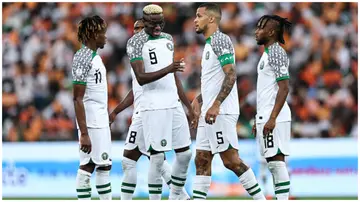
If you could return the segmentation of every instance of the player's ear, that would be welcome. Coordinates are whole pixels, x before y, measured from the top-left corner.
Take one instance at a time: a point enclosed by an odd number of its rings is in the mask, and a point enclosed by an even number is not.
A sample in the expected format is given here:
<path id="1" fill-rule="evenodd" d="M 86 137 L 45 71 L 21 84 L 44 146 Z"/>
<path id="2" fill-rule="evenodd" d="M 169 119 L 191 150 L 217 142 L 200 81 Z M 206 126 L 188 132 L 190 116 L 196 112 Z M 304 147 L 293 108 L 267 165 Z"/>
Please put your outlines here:
<path id="1" fill-rule="evenodd" d="M 210 16 L 209 18 L 209 22 L 212 23 L 214 23 L 216 19 L 214 16 Z"/>
<path id="2" fill-rule="evenodd" d="M 269 36 L 271 37 L 275 34 L 275 30 L 273 29 L 269 31 Z"/>

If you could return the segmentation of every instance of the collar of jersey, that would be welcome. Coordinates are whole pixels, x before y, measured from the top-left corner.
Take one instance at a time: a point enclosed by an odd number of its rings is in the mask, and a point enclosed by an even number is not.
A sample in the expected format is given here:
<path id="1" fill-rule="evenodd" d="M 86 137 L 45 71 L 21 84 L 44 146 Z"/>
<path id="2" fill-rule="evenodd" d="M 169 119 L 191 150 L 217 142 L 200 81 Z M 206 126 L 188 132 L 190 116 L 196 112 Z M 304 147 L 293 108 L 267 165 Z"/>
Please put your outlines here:
<path id="1" fill-rule="evenodd" d="M 92 51 L 92 59 L 97 55 L 97 51 L 94 51 L 87 47 L 86 45 L 82 44 L 82 45 L 81 49 L 82 48 L 88 49 Z"/>
<path id="2" fill-rule="evenodd" d="M 214 35 L 216 35 L 214 34 L 220 31 L 218 28 L 211 36 L 206 39 L 206 44 L 211 44 L 211 40 L 213 36 Z"/>
<path id="3" fill-rule="evenodd" d="M 278 45 L 278 42 L 276 42 L 274 43 L 268 47 L 266 49 L 265 47 L 265 51 L 268 55 L 269 51 L 269 48 L 275 45 Z"/>

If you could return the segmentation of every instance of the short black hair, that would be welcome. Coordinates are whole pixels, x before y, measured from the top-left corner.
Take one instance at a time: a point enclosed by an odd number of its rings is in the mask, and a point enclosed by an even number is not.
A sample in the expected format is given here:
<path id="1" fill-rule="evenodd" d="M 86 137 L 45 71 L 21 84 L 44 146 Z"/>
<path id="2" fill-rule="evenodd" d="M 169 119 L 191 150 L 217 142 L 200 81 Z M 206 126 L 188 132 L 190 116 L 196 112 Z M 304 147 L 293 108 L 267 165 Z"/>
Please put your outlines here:
<path id="1" fill-rule="evenodd" d="M 280 43 L 285 44 L 285 41 L 283 37 L 283 34 L 285 30 L 289 30 L 292 24 L 292 23 L 287 20 L 287 18 L 283 18 L 277 15 L 263 15 L 258 21 L 256 25 L 257 27 L 264 28 L 268 21 L 271 20 L 277 22 L 277 26 L 275 32 L 276 30 L 277 35 L 277 39 Z"/>
<path id="2" fill-rule="evenodd" d="M 78 37 L 78 41 L 84 43 L 90 40 L 94 33 L 101 31 L 107 28 L 107 24 L 106 23 L 102 18 L 97 15 L 91 17 L 87 17 L 81 21 L 80 22 L 78 25 L 78 31 L 77 35 Z"/>
<path id="3" fill-rule="evenodd" d="M 218 20 L 217 18 L 218 23 L 220 22 L 222 14 L 221 9 L 219 5 L 214 3 L 205 3 L 201 4 L 198 8 L 205 7 L 206 11 L 211 11 L 219 15 Z"/>

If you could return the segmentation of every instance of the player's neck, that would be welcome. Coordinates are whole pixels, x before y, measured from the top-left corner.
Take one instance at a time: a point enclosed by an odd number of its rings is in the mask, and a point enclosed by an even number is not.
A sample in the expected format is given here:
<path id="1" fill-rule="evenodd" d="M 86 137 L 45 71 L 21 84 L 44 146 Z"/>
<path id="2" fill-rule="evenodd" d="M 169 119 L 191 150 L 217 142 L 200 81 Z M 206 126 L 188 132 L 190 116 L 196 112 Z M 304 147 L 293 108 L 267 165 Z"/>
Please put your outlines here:
<path id="1" fill-rule="evenodd" d="M 211 35 L 212 37 L 213 33 L 217 31 L 218 27 L 219 26 L 209 26 L 205 33 L 204 34 L 205 39 L 208 39 Z"/>
<path id="2" fill-rule="evenodd" d="M 264 47 L 267 48 L 277 42 L 276 40 L 272 39 L 270 39 L 265 45 L 264 43 Z"/>
<path id="3" fill-rule="evenodd" d="M 97 51 L 96 43 L 94 43 L 88 42 L 84 44 L 85 46 L 94 51 Z"/>

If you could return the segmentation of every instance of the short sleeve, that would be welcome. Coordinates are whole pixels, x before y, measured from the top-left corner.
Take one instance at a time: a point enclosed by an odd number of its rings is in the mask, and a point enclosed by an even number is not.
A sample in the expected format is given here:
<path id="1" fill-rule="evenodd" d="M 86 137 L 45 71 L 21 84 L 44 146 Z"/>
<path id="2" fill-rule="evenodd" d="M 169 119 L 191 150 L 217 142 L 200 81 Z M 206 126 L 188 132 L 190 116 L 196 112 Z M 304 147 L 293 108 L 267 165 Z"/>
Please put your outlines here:
<path id="1" fill-rule="evenodd" d="M 73 60 L 72 69 L 73 84 L 79 84 L 86 85 L 87 80 L 89 72 L 91 68 L 91 60 L 92 56 L 91 53 L 87 55 L 85 51 L 83 55 L 81 51 L 77 52 L 79 53 L 76 53 Z"/>
<path id="2" fill-rule="evenodd" d="M 275 73 L 276 81 L 280 81 L 282 80 L 289 79 L 289 60 L 285 51 L 281 46 L 277 46 L 270 49 L 268 55 L 269 64 L 272 70 Z"/>
<path id="3" fill-rule="evenodd" d="M 142 49 L 145 43 L 143 34 L 140 32 L 128 40 L 126 49 L 128 57 L 129 57 L 131 63 L 132 62 L 138 60 L 143 60 L 142 53 Z"/>
<path id="4" fill-rule="evenodd" d="M 233 64 L 235 63 L 234 52 L 234 48 L 232 43 L 230 37 L 226 35 L 221 33 L 222 34 L 215 35 L 211 40 L 211 46 L 219 61 L 222 67 L 226 65 L 227 64 Z"/>

